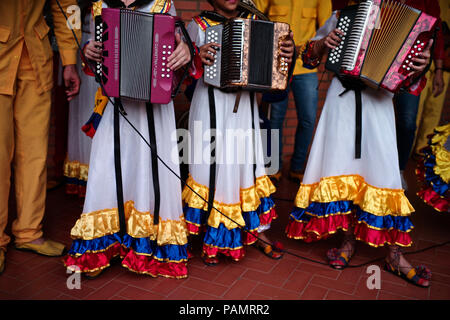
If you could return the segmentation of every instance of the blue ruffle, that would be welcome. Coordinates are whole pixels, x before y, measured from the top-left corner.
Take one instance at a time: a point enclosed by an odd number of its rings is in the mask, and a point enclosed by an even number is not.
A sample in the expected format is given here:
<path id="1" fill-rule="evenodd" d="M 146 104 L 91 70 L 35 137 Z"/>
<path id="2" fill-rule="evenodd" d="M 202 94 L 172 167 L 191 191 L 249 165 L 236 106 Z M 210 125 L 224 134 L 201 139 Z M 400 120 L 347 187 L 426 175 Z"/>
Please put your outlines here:
<path id="1" fill-rule="evenodd" d="M 86 181 L 71 177 L 65 177 L 66 184 L 77 185 L 81 186 L 85 186 L 87 185 L 87 181 Z"/>
<path id="2" fill-rule="evenodd" d="M 347 213 L 353 209 L 353 205 L 352 201 L 335 201 L 337 202 L 324 203 L 312 202 L 306 209 L 295 207 L 291 213 L 291 218 L 303 222 L 309 222 L 314 215 L 320 218 L 326 217 L 330 215 L 341 214 Z"/>
<path id="3" fill-rule="evenodd" d="M 199 209 L 188 207 L 187 204 L 184 208 L 184 210 L 185 220 L 190 223 L 193 224 L 200 226 L 206 224 L 206 220 L 207 216 L 206 211 Z"/>
<path id="4" fill-rule="evenodd" d="M 434 168 L 436 165 L 436 160 L 435 156 L 429 153 L 429 151 L 424 152 L 428 155 L 428 156 L 424 163 L 425 169 L 425 179 L 435 192 L 442 196 L 446 195 L 445 194 L 449 189 L 449 184 L 446 184 L 439 176 L 434 173 Z"/>
<path id="5" fill-rule="evenodd" d="M 133 238 L 126 233 L 122 240 L 118 233 L 114 234 L 105 236 L 91 240 L 84 240 L 78 239 L 74 240 L 68 254 L 73 255 L 80 255 L 89 252 L 103 251 L 104 250 L 116 243 L 122 244 L 126 247 L 131 249 L 138 254 L 152 255 L 159 260 L 170 261 L 176 261 L 187 260 L 187 248 L 188 244 L 182 245 L 170 245 L 158 246 L 156 240 L 151 240 L 148 238 Z"/>
<path id="6" fill-rule="evenodd" d="M 376 216 L 372 214 L 365 212 L 358 208 L 356 215 L 357 219 L 361 222 L 365 222 L 369 227 L 380 229 L 395 229 L 404 232 L 408 232 L 414 227 L 409 217 L 405 216 L 393 216 L 389 215 L 383 216 Z"/>
<path id="7" fill-rule="evenodd" d="M 220 224 L 218 229 L 210 226 L 207 229 L 204 239 L 204 244 L 223 249 L 234 249 L 239 248 L 243 246 L 240 228 L 236 228 L 229 231 L 223 224 Z"/>
<path id="8" fill-rule="evenodd" d="M 352 201 L 335 201 L 337 202 L 323 203 L 312 202 L 306 209 L 295 207 L 291 213 L 291 217 L 289 218 L 303 223 L 307 223 L 314 217 L 319 218 L 323 218 L 334 215 L 345 214 L 356 208 L 356 218 L 361 222 L 365 222 L 370 227 L 378 229 L 395 229 L 404 232 L 410 231 L 413 227 L 413 225 L 409 217 L 405 216 L 395 216 L 389 215 L 381 216 L 377 216 L 362 210 L 356 205 L 354 205 Z"/>

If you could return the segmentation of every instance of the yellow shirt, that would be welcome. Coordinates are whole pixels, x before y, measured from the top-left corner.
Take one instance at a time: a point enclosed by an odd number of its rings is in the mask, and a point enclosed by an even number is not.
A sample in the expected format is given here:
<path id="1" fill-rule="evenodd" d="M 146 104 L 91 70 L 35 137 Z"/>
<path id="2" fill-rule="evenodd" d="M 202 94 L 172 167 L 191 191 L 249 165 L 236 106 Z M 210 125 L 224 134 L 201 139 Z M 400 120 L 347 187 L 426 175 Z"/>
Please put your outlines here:
<path id="1" fill-rule="evenodd" d="M 270 20 L 275 21 L 289 23 L 294 35 L 295 46 L 300 46 L 306 43 L 309 39 L 313 38 L 318 28 L 323 26 L 332 13 L 332 2 L 329 0 L 254 0 L 254 2 L 260 11 L 266 14 Z M 298 58 L 294 72 L 294 75 L 316 72 L 318 71 L 304 68 L 303 69 L 301 57 Z"/>
<path id="2" fill-rule="evenodd" d="M 23 46 L 25 43 L 37 82 L 39 92 L 44 92 L 50 90 L 53 85 L 53 76 L 52 72 L 53 62 L 52 58 L 53 52 L 47 35 L 49 30 L 43 15 L 43 8 L 46 0 L 0 0 L 0 94 L 12 95 Z M 77 46 L 71 31 L 67 26 L 66 21 L 55 0 L 50 0 L 51 10 L 55 27 L 55 33 L 63 65 L 77 64 Z M 77 0 L 60 0 L 61 6 L 65 11 L 67 16 L 71 16 L 67 9 L 72 5 L 77 5 Z M 79 40 L 81 38 L 81 31 L 80 28 L 75 32 Z"/>
<path id="3" fill-rule="evenodd" d="M 440 9 L 441 13 L 441 17 L 442 21 L 445 21 L 450 27 L 450 1 L 448 0 L 439 0 Z"/>

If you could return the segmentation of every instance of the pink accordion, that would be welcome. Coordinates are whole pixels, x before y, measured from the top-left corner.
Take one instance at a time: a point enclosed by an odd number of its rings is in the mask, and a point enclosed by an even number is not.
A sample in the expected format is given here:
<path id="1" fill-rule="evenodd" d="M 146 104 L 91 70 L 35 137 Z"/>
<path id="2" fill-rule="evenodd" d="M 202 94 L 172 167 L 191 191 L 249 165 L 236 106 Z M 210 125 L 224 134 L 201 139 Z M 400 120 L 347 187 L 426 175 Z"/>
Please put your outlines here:
<path id="1" fill-rule="evenodd" d="M 340 75 L 361 79 L 367 85 L 374 88 L 383 88 L 394 93 L 399 91 L 404 86 L 409 84 L 408 75 L 411 71 L 412 58 L 420 54 L 427 46 L 434 33 L 437 19 L 411 7 L 394 0 L 366 0 L 355 6 L 351 6 L 341 11 L 337 26 L 345 34 L 339 47 L 330 51 L 326 64 L 326 68 Z"/>
<path id="2" fill-rule="evenodd" d="M 96 63 L 96 73 L 100 77 L 105 95 L 116 98 L 124 98 L 151 103 L 166 104 L 171 101 L 175 85 L 173 71 L 166 67 L 167 59 L 175 49 L 175 31 L 176 23 L 181 19 L 165 14 L 150 14 L 124 9 L 118 9 L 104 8 L 101 16 L 97 16 L 95 20 L 95 40 L 103 43 L 103 54 L 102 63 Z"/>

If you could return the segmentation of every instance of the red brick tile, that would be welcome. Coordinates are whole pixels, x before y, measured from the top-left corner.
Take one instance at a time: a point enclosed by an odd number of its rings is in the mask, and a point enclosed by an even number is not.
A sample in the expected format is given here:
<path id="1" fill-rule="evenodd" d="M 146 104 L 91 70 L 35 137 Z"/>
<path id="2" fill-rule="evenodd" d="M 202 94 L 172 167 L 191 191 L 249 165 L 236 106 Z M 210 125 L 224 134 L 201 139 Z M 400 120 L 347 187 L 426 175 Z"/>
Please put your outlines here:
<path id="1" fill-rule="evenodd" d="M 120 282 L 114 281 L 110 281 L 87 296 L 86 295 L 86 299 L 101 300 L 107 300 L 115 296 L 120 294 L 120 292 L 124 290 L 127 286 Z"/>
<path id="2" fill-rule="evenodd" d="M 167 299 L 172 300 L 193 300 L 196 294 L 200 293 L 196 290 L 194 290 L 181 286 L 177 288 L 167 297 Z"/>
<path id="3" fill-rule="evenodd" d="M 286 289 L 298 292 L 298 293 L 302 292 L 305 288 L 310 282 L 312 278 L 312 274 L 306 272 L 300 271 L 295 271 L 284 284 L 283 288 Z"/>
<path id="4" fill-rule="evenodd" d="M 185 280 L 183 279 L 160 279 L 163 281 L 160 281 L 157 285 L 152 288 L 152 291 L 159 294 L 164 296 L 168 296 L 170 294 L 182 284 Z"/>
<path id="5" fill-rule="evenodd" d="M 320 276 L 314 275 L 312 281 L 311 279 L 311 284 L 317 285 L 326 288 L 330 289 L 334 289 L 338 291 L 341 291 L 348 294 L 353 294 L 355 289 L 356 289 L 356 284 L 354 283 L 349 283 L 343 282 L 336 280 L 334 280 Z"/>
<path id="6" fill-rule="evenodd" d="M 300 294 L 289 290 L 286 290 L 271 286 L 263 284 L 259 284 L 254 290 L 253 293 L 271 298 L 275 300 L 294 300 L 299 299 Z"/>
<path id="7" fill-rule="evenodd" d="M 312 274 L 318 275 L 332 279 L 336 280 L 340 275 L 341 271 L 335 270 L 330 267 L 327 267 L 316 264 L 306 263 L 301 263 L 296 269 L 300 271 Z"/>
<path id="8" fill-rule="evenodd" d="M 138 274 L 127 270 L 124 271 L 126 272 L 120 273 L 115 279 L 114 277 L 114 281 L 118 281 L 124 284 L 125 285 L 129 285 L 137 287 L 140 287 L 146 290 L 150 290 L 160 282 L 162 280 L 159 278 L 154 278 L 150 276 L 142 274 Z"/>
<path id="9" fill-rule="evenodd" d="M 189 278 L 183 282 L 182 286 L 185 287 L 193 289 L 220 297 L 221 296 L 227 291 L 228 287 L 223 286 L 215 283 L 193 278 Z"/>
<path id="10" fill-rule="evenodd" d="M 308 285 L 304 290 L 300 297 L 301 300 L 320 300 L 324 299 L 328 291 L 329 290 L 322 287 L 321 287 L 313 285 Z"/>
<path id="11" fill-rule="evenodd" d="M 13 278 L 5 274 L 3 274 L 0 278 L 0 292 L 2 292 L 6 294 L 12 294 L 18 290 L 26 285 L 26 282 L 15 278 Z"/>
<path id="12" fill-rule="evenodd" d="M 206 268 L 201 268 L 194 266 L 188 265 L 188 276 L 191 278 L 197 278 L 208 281 L 213 281 L 219 274 L 219 267 L 221 266 L 214 266 Z"/>
<path id="13" fill-rule="evenodd" d="M 61 295 L 61 292 L 58 291 L 53 289 L 47 288 L 45 288 L 37 294 L 33 296 L 33 299 L 42 300 L 51 300 L 55 299 Z"/>
<path id="14" fill-rule="evenodd" d="M 253 293 L 251 293 L 247 298 L 246 300 L 270 300 L 270 298 L 266 297 L 265 296 Z"/>
<path id="15" fill-rule="evenodd" d="M 368 276 L 364 275 L 362 276 L 361 276 L 359 280 L 354 294 L 355 298 L 355 299 L 362 300 L 376 300 L 380 290 L 378 289 L 369 289 L 367 285 L 367 282 Z"/>
<path id="16" fill-rule="evenodd" d="M 350 295 L 342 292 L 331 289 L 330 289 L 326 297 L 326 300 L 353 300 L 357 299 L 354 295 Z"/>
<path id="17" fill-rule="evenodd" d="M 131 286 L 127 286 L 125 289 L 120 292 L 120 297 L 122 297 L 134 300 L 161 300 L 165 299 L 165 297 L 156 293 L 138 288 Z"/>
<path id="18" fill-rule="evenodd" d="M 257 261 L 249 259 L 244 259 L 238 263 L 241 265 L 239 266 L 256 270 L 263 272 L 270 272 L 274 267 L 274 265 L 273 260 L 261 261 Z"/>
<path id="19" fill-rule="evenodd" d="M 423 300 L 428 299 L 429 295 L 429 289 L 427 288 L 422 288 L 415 286 L 411 284 L 407 284 L 406 282 L 407 281 L 403 280 L 406 284 L 407 285 L 401 285 L 395 284 L 391 282 L 382 281 L 381 286 L 381 290 L 391 292 L 389 293 L 401 295 L 406 297 L 410 297 L 414 299 L 419 299 Z"/>
<path id="20" fill-rule="evenodd" d="M 224 299 L 233 300 L 242 300 L 247 298 L 252 291 L 258 284 L 258 283 L 259 282 L 246 279 L 243 279 L 236 281 L 230 289 L 224 294 L 222 298 Z"/>
<path id="21" fill-rule="evenodd" d="M 381 290 L 378 296 L 378 300 L 411 300 L 412 298 L 396 294 L 382 290 Z"/>
<path id="22" fill-rule="evenodd" d="M 433 279 L 431 280 L 430 293 L 430 299 L 448 300 L 450 296 L 450 286 L 448 285 L 443 284 L 439 283 L 435 283 Z"/>
<path id="23" fill-rule="evenodd" d="M 229 286 L 233 284 L 236 281 L 245 273 L 247 269 L 242 267 L 237 264 L 233 264 L 235 265 L 230 265 L 225 267 L 221 273 L 214 279 L 214 283 L 221 284 L 219 285 Z"/>
<path id="24" fill-rule="evenodd" d="M 300 263 L 301 262 L 287 260 L 283 257 L 275 267 L 271 270 L 270 274 L 273 274 L 286 277 L 287 278 L 297 267 Z"/>
<path id="25" fill-rule="evenodd" d="M 258 282 L 264 283 L 269 285 L 281 287 L 286 281 L 286 276 L 280 275 L 277 274 L 272 272 L 270 273 L 266 273 L 251 269 L 248 269 L 242 276 L 242 278 L 248 279 L 253 281 Z"/>
<path id="26" fill-rule="evenodd" d="M 217 297 L 201 292 L 199 292 L 193 296 L 193 300 L 217 300 Z"/>

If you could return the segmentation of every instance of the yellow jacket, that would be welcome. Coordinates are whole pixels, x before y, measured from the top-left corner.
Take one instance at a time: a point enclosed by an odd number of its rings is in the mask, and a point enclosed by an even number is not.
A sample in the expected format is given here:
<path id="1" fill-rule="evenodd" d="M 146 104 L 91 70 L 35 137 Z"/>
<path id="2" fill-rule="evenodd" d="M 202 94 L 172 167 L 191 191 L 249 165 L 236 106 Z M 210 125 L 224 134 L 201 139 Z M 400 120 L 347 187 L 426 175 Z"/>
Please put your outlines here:
<path id="1" fill-rule="evenodd" d="M 43 8 L 46 0 L 0 0 L 0 94 L 12 95 L 15 81 L 23 46 L 25 42 L 37 82 L 39 92 L 44 92 L 50 90 L 53 85 L 53 76 L 52 71 L 53 63 L 52 58 L 53 52 L 47 35 L 49 30 L 43 15 Z M 76 64 L 77 58 L 77 47 L 71 31 L 67 26 L 66 21 L 55 0 L 50 0 L 51 10 L 53 17 L 56 37 L 63 65 Z M 72 5 L 77 5 L 76 0 L 59 0 L 68 17 L 72 15 L 66 10 Z M 77 37 L 81 40 L 81 30 L 76 30 Z"/>
<path id="2" fill-rule="evenodd" d="M 450 24 L 450 1 L 446 0 L 439 0 L 440 7 L 441 13 L 441 17 L 442 21 L 444 21 L 448 23 L 446 24 Z"/>
<path id="3" fill-rule="evenodd" d="M 253 0 L 259 10 L 266 14 L 272 21 L 275 21 L 289 23 L 294 34 L 294 39 L 296 46 L 300 46 L 306 43 L 309 39 L 313 38 L 318 28 L 322 26 L 332 14 L 332 5 L 331 0 Z M 294 71 L 294 75 L 316 72 L 318 71 L 303 68 L 301 58 L 301 56 L 298 60 Z"/>

